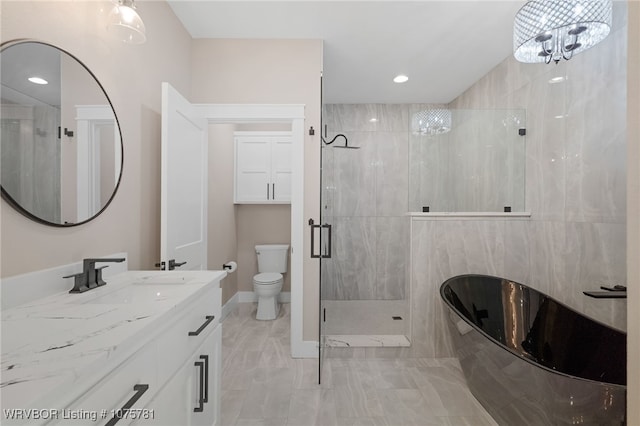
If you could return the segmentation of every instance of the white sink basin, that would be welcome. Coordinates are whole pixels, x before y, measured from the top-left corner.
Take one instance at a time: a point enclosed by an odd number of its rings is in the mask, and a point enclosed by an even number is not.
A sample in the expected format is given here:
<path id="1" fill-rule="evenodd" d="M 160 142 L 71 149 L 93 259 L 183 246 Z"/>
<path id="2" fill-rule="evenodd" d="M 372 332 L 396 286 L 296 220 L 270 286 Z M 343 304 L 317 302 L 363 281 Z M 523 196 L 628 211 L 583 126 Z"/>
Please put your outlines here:
<path id="1" fill-rule="evenodd" d="M 111 280 L 107 278 L 107 285 L 72 297 L 73 303 L 82 304 L 125 304 L 159 302 L 184 294 L 186 284 L 202 282 L 203 271 L 156 271 L 149 273 L 131 272 Z"/>
<path id="2" fill-rule="evenodd" d="M 136 280 L 131 284 L 135 285 L 182 285 L 187 283 L 191 281 L 194 277 L 190 277 L 188 273 L 186 273 L 179 276 L 172 274 L 164 276 L 152 276 L 146 277 Z"/>
<path id="3" fill-rule="evenodd" d="M 165 285 L 154 287 L 146 286 L 128 286 L 85 301 L 86 304 L 121 304 L 146 303 L 162 301 L 166 300 L 178 290 Z"/>

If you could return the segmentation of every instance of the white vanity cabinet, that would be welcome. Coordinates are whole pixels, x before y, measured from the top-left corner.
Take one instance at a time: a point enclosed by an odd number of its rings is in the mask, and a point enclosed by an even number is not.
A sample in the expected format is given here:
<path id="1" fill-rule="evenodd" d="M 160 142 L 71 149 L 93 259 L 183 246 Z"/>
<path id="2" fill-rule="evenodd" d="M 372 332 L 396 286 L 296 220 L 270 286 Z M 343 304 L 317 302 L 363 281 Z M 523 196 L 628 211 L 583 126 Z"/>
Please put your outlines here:
<path id="1" fill-rule="evenodd" d="M 221 352 L 221 295 L 220 280 L 226 276 L 225 271 L 177 271 L 147 272 L 133 271 L 121 275 L 103 287 L 78 295 L 61 294 L 3 312 L 3 337 L 12 347 L 3 354 L 3 360 L 15 365 L 3 371 L 3 408 L 17 410 L 19 418 L 9 418 L 4 410 L 0 424 L 55 425 L 203 425 L 219 425 Z M 25 418 L 24 408 L 49 411 L 45 417 L 38 411 L 40 418 Z"/>
<path id="2" fill-rule="evenodd" d="M 124 425 L 130 423 L 132 417 L 144 414 L 143 409 L 150 399 L 150 395 L 158 388 L 157 380 L 156 345 L 151 342 L 138 351 L 109 374 L 93 386 L 84 394 L 67 406 L 58 411 L 57 418 L 50 424 L 67 425 L 85 425 L 90 421 L 96 424 L 114 425 L 112 424 Z M 123 407 L 131 408 L 128 413 L 120 411 Z M 125 414 L 125 418 L 113 418 L 121 413 Z"/>
<path id="3" fill-rule="evenodd" d="M 159 390 L 145 408 L 154 414 L 153 419 L 139 419 L 138 424 L 169 425 L 205 425 L 209 426 L 219 424 L 221 349 L 220 300 L 220 288 L 210 290 L 181 317 L 157 341 L 159 364 L 163 367 L 159 372 L 159 378 L 162 383 Z M 212 311 L 213 305 L 217 308 Z M 210 302 L 215 301 L 215 305 Z"/>
<path id="4" fill-rule="evenodd" d="M 290 132 L 235 132 L 235 163 L 234 200 L 235 204 L 287 204 L 291 202 L 291 148 L 292 140 Z"/>
<path id="5" fill-rule="evenodd" d="M 220 397 L 221 326 L 217 326 L 206 335 L 203 342 L 154 397 L 147 406 L 150 412 L 154 412 L 154 420 L 146 420 L 142 419 L 136 424 L 171 425 L 204 425 L 211 426 L 220 424 Z"/>

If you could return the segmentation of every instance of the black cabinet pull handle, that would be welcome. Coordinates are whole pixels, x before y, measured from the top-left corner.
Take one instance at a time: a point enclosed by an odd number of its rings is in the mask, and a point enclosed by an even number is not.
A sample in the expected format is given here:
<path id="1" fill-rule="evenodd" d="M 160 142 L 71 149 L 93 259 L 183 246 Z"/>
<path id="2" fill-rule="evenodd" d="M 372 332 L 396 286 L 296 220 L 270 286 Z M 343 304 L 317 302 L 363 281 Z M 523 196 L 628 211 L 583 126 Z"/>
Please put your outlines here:
<path id="1" fill-rule="evenodd" d="M 200 381 L 199 384 L 199 389 L 198 406 L 194 408 L 194 412 L 204 412 L 204 382 L 203 378 L 204 368 L 204 362 L 195 362 L 194 365 L 199 368 Z"/>
<path id="2" fill-rule="evenodd" d="M 267 200 L 271 199 L 269 197 L 269 185 L 267 182 L 266 186 L 267 190 Z"/>
<path id="3" fill-rule="evenodd" d="M 272 183 L 272 199 L 275 200 L 275 183 Z"/>
<path id="4" fill-rule="evenodd" d="M 215 318 L 215 316 L 205 316 L 206 321 L 195 331 L 192 331 L 188 332 L 189 337 L 190 336 L 197 336 L 212 322 Z"/>
<path id="5" fill-rule="evenodd" d="M 149 384 L 138 384 L 133 386 L 133 389 L 136 393 L 125 403 L 121 409 L 117 411 L 111 419 L 106 424 L 106 426 L 112 426 L 122 419 L 125 415 L 131 408 L 149 388 Z"/>
<path id="6" fill-rule="evenodd" d="M 200 355 L 200 357 L 199 358 L 204 360 L 204 403 L 208 403 L 208 396 L 209 380 L 208 382 L 209 374 L 209 356 L 207 355 Z"/>

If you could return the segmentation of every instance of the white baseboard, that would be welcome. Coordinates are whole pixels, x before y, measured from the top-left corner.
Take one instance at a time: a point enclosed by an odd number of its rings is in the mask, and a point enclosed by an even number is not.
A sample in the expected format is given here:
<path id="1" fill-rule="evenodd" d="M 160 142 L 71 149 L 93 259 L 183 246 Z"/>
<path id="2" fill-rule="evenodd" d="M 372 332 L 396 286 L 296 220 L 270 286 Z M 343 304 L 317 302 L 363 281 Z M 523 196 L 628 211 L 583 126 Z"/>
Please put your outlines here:
<path id="1" fill-rule="evenodd" d="M 248 303 L 257 302 L 258 298 L 256 294 L 252 291 L 239 291 L 233 297 L 238 296 L 237 303 Z M 279 298 L 280 303 L 291 303 L 291 296 L 290 292 L 281 292 Z"/>
<path id="2" fill-rule="evenodd" d="M 239 297 L 237 292 L 222 306 L 220 322 L 224 321 L 224 320 L 235 308 L 238 302 Z"/>
<path id="3" fill-rule="evenodd" d="M 291 340 L 291 352 L 292 358 L 318 358 L 319 354 L 317 341 L 296 341 Z"/>

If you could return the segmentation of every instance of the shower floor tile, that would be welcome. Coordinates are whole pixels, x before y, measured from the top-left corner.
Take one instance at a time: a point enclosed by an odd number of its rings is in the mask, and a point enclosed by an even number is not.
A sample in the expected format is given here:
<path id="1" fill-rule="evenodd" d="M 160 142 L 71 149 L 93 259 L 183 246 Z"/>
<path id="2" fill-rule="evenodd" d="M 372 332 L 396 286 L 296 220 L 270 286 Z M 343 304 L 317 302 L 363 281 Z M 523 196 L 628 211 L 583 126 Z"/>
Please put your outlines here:
<path id="1" fill-rule="evenodd" d="M 405 335 L 327 335 L 325 341 L 325 345 L 331 347 L 409 347 L 410 343 L 408 339 Z"/>
<path id="2" fill-rule="evenodd" d="M 396 336 L 409 336 L 409 315 L 407 301 L 403 300 L 350 300 L 344 301 L 324 300 L 323 304 L 326 320 L 323 325 L 323 334 L 342 336 L 346 335 L 375 336 L 387 335 Z M 398 317 L 402 319 L 393 319 Z"/>

